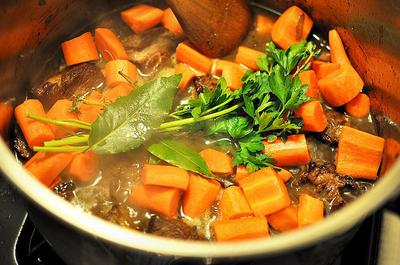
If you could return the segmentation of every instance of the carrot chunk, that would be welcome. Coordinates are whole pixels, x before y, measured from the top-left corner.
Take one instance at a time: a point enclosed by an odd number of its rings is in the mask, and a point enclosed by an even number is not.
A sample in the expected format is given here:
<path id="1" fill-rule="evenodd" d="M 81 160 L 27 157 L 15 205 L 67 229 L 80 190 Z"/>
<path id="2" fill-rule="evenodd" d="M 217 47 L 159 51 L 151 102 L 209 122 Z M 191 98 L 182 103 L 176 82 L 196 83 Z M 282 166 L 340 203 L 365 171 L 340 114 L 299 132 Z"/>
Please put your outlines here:
<path id="1" fill-rule="evenodd" d="M 235 60 L 238 64 L 242 64 L 249 68 L 253 70 L 258 70 L 258 67 L 256 63 L 259 59 L 259 56 L 264 53 L 244 46 L 240 46 L 238 49 L 235 59 Z"/>
<path id="2" fill-rule="evenodd" d="M 284 49 L 288 48 L 292 45 L 297 43 L 303 40 L 307 39 L 313 25 L 312 19 L 302 10 L 298 6 L 293 6 L 285 10 L 282 14 L 273 25 L 271 33 L 272 40 L 279 46 Z"/>
<path id="3" fill-rule="evenodd" d="M 98 158 L 94 153 L 90 151 L 90 152 L 76 154 L 73 158 L 67 169 L 68 174 L 76 180 L 82 183 L 86 183 L 90 182 L 95 178 L 98 173 L 99 168 L 99 162 Z"/>
<path id="4" fill-rule="evenodd" d="M 167 187 L 176 188 L 183 190 L 187 189 L 189 182 L 189 176 L 186 170 L 177 167 L 171 166 L 161 165 L 157 165 L 145 164 L 141 172 L 141 180 L 143 184 L 148 185 L 155 185 Z"/>
<path id="5" fill-rule="evenodd" d="M 295 112 L 295 117 L 302 118 L 303 123 L 302 130 L 312 132 L 320 132 L 324 131 L 328 124 L 323 108 L 320 102 L 316 100 L 312 100 L 305 103 L 299 106 L 299 107 Z"/>
<path id="6" fill-rule="evenodd" d="M 160 23 L 163 17 L 164 13 L 161 9 L 148 5 L 140 4 L 128 9 L 121 12 L 121 17 L 124 22 L 136 33 L 143 32 L 155 26 Z"/>
<path id="7" fill-rule="evenodd" d="M 233 164 L 232 159 L 229 155 L 219 151 L 209 148 L 203 150 L 199 153 L 200 155 L 205 161 L 207 165 L 211 172 L 221 174 L 233 174 Z"/>
<path id="8" fill-rule="evenodd" d="M 286 183 L 287 182 L 293 177 L 293 174 L 289 171 L 284 169 L 280 169 L 282 170 L 277 171 L 277 173 L 279 177 L 282 181 Z"/>
<path id="9" fill-rule="evenodd" d="M 80 104 L 79 107 L 78 119 L 89 123 L 93 123 L 103 111 L 103 109 L 101 106 L 95 105 L 84 104 Z M 102 103 L 103 99 L 103 94 L 96 90 L 95 90 L 86 98 L 89 100 L 95 102 Z"/>
<path id="10" fill-rule="evenodd" d="M 274 24 L 275 21 L 269 17 L 267 16 L 261 15 L 257 15 L 255 19 L 255 29 L 258 35 L 264 36 L 270 33 Z"/>
<path id="11" fill-rule="evenodd" d="M 368 96 L 366 94 L 360 93 L 353 99 L 345 105 L 345 109 L 348 114 L 353 117 L 360 118 L 366 117 L 369 114 L 370 110 L 370 100 Z"/>
<path id="12" fill-rule="evenodd" d="M 298 225 L 299 227 L 303 227 L 317 222 L 323 220 L 324 216 L 324 205 L 322 201 L 306 194 L 300 194 L 299 198 L 298 213 Z"/>
<path id="13" fill-rule="evenodd" d="M 270 167 L 264 168 L 253 173 L 239 182 L 243 190 L 245 196 L 256 216 L 268 215 L 281 210 L 289 206 L 290 204 L 290 200 L 288 192 L 286 187 L 282 180 L 280 179 L 275 170 Z"/>
<path id="14" fill-rule="evenodd" d="M 15 116 L 17 121 L 30 148 L 32 148 L 35 146 L 42 146 L 45 141 L 55 140 L 55 136 L 48 124 L 28 118 L 28 115 L 35 115 L 45 117 L 46 115 L 42 104 L 39 100 L 35 99 L 29 99 L 24 102 L 15 108 Z"/>
<path id="15" fill-rule="evenodd" d="M 343 126 L 339 140 L 336 163 L 336 169 L 339 174 L 348 175 L 352 176 L 354 178 L 359 178 L 372 180 L 376 179 L 382 156 L 385 140 L 382 138 L 356 129 L 345 126 Z"/>
<path id="16" fill-rule="evenodd" d="M 248 239 L 265 237 L 269 237 L 269 232 L 267 219 L 264 217 L 251 217 L 247 218 L 226 220 L 219 220 L 212 223 L 212 227 L 217 241 L 227 241 Z"/>
<path id="17" fill-rule="evenodd" d="M 238 65 L 227 65 L 223 70 L 222 77 L 224 77 L 226 81 L 228 87 L 232 90 L 236 90 L 242 87 L 242 80 L 241 80 L 246 71 L 246 70 Z"/>
<path id="18" fill-rule="evenodd" d="M 249 173 L 246 167 L 242 165 L 238 165 L 236 168 L 236 170 L 235 179 L 236 183 L 240 184 L 240 181 L 250 175 L 249 174 Z"/>
<path id="19" fill-rule="evenodd" d="M 75 38 L 68 41 L 63 42 L 61 45 L 65 60 L 67 65 L 69 66 L 85 62 L 94 61 L 99 59 L 99 57 L 94 40 L 90 32 L 87 32 Z"/>
<path id="20" fill-rule="evenodd" d="M 119 98 L 125 96 L 127 96 L 133 89 L 131 85 L 127 83 L 121 83 L 116 86 L 115 87 L 106 89 L 103 94 L 103 97 L 106 102 L 110 102 L 110 103 L 114 102 Z"/>
<path id="21" fill-rule="evenodd" d="M 313 70 L 307 70 L 309 71 L 305 71 L 298 74 L 299 78 L 302 83 L 303 84 L 307 84 L 308 86 L 307 90 L 306 95 L 315 99 L 319 99 L 319 93 L 317 76 Z"/>
<path id="22" fill-rule="evenodd" d="M 215 201 L 220 191 L 220 185 L 217 181 L 213 180 L 206 179 L 196 174 L 190 173 L 189 176 L 189 184 L 184 196 L 182 205 L 184 214 L 191 217 L 196 217 L 201 215 L 208 210 Z"/>
<path id="23" fill-rule="evenodd" d="M 232 186 L 223 190 L 221 198 L 219 202 L 219 206 L 222 219 L 232 219 L 254 215 L 241 188 L 237 186 Z"/>
<path id="24" fill-rule="evenodd" d="M 177 214 L 181 193 L 180 189 L 157 186 L 149 185 L 137 184 L 132 187 L 131 194 L 129 200 L 134 207 L 138 207 L 156 212 L 161 214 L 167 217 L 172 217 Z"/>
<path id="25" fill-rule="evenodd" d="M 341 65 L 351 65 L 350 61 L 347 55 L 342 41 L 338 33 L 335 29 L 329 31 L 329 40 L 330 50 L 331 62 L 333 63 L 337 63 Z"/>
<path id="26" fill-rule="evenodd" d="M 175 36 L 180 37 L 184 35 L 184 32 L 176 17 L 171 8 L 168 8 L 164 10 L 164 11 L 162 19 L 162 25 L 169 31 L 175 35 Z"/>
<path id="27" fill-rule="evenodd" d="M 7 102 L 0 102 L 0 137 L 6 137 L 9 125 L 11 121 L 13 114 L 14 111 L 12 105 Z"/>
<path id="28" fill-rule="evenodd" d="M 227 60 L 219 59 L 215 59 L 214 62 L 213 72 L 212 73 L 216 75 L 222 75 L 224 69 L 228 66 L 238 66 L 238 64 Z"/>
<path id="29" fill-rule="evenodd" d="M 119 39 L 110 29 L 104 28 L 97 28 L 95 31 L 95 43 L 99 51 L 103 58 L 107 61 L 121 59 L 128 59 L 128 56 L 123 45 Z"/>
<path id="30" fill-rule="evenodd" d="M 182 78 L 180 82 L 179 87 L 180 91 L 184 91 L 189 85 L 195 76 L 195 74 L 186 64 L 180 63 L 178 64 L 177 64 L 175 69 L 176 73 L 178 73 L 182 74 Z"/>
<path id="31" fill-rule="evenodd" d="M 53 182 L 58 176 L 68 165 L 71 161 L 73 156 L 69 153 L 59 153 L 41 152 L 37 152 L 24 166 L 26 170 L 27 170 L 40 181 L 40 182 L 48 187 L 50 187 Z"/>
<path id="32" fill-rule="evenodd" d="M 340 68 L 340 65 L 336 63 L 330 63 L 316 60 L 312 62 L 311 66 L 314 71 L 315 71 L 317 79 L 319 80 L 322 79 L 330 74 L 334 72 Z"/>
<path id="33" fill-rule="evenodd" d="M 71 112 L 72 102 L 72 101 L 66 99 L 62 99 L 57 101 L 56 102 L 50 109 L 47 113 L 47 118 L 52 119 L 77 119 L 77 113 Z M 75 131 L 78 129 L 75 127 L 63 127 L 51 124 L 49 124 L 49 125 L 53 132 L 56 138 L 60 138 L 64 137 L 68 135 L 68 131 L 67 130 L 71 131 Z"/>
<path id="34" fill-rule="evenodd" d="M 187 42 L 183 42 L 178 45 L 176 49 L 176 58 L 178 62 L 181 62 L 186 64 L 203 73 L 207 73 L 211 70 L 212 64 L 212 60 L 206 56 L 197 51 L 186 43 Z"/>
<path id="35" fill-rule="evenodd" d="M 286 231 L 291 230 L 298 227 L 298 206 L 296 205 L 292 205 L 282 210 L 267 216 L 268 221 L 271 227 L 272 227 L 276 230 L 282 232 Z"/>
<path id="36" fill-rule="evenodd" d="M 304 165 L 310 162 L 311 159 L 308 150 L 305 135 L 303 134 L 296 135 L 291 135 L 287 137 L 287 141 L 285 143 L 280 139 L 275 140 L 274 142 L 270 143 L 266 141 L 264 143 L 265 149 L 262 151 L 272 156 L 275 160 L 277 166 L 295 166 Z"/>
<path id="37" fill-rule="evenodd" d="M 135 82 L 137 78 L 137 70 L 136 66 L 129 61 L 127 60 L 113 60 L 106 63 L 105 68 L 105 76 L 106 80 L 105 82 L 107 87 L 111 88 L 114 87 L 119 84 L 124 83 L 129 83 L 128 79 L 129 80 L 133 82 Z"/>

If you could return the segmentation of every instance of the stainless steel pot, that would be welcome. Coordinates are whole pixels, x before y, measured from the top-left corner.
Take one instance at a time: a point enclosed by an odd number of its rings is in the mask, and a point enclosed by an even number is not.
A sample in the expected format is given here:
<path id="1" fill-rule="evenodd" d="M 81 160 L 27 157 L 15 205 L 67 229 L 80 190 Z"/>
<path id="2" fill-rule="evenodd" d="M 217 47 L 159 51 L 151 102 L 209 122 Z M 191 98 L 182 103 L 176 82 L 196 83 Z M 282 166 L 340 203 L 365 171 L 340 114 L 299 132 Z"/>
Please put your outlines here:
<path id="1" fill-rule="evenodd" d="M 26 199 L 30 216 L 35 224 L 61 257 L 69 264 L 191 264 L 198 264 L 223 261 L 231 263 L 244 259 L 260 260 L 253 264 L 276 264 L 289 260 L 293 264 L 330 264 L 357 229 L 357 224 L 397 193 L 400 188 L 400 161 L 396 160 L 399 149 L 400 132 L 394 122 L 400 122 L 400 73 L 396 70 L 400 69 L 400 17 L 400 1 L 359 0 L 355 1 L 341 0 L 301 0 L 297 1 L 256 1 L 279 10 L 296 3 L 309 12 L 322 30 L 336 27 L 343 38 L 354 66 L 360 73 L 371 90 L 370 94 L 379 132 L 383 137 L 391 139 L 386 146 L 381 176 L 372 190 L 341 210 L 329 216 L 321 223 L 274 237 L 267 240 L 253 240 L 231 243 L 196 242 L 173 240 L 145 234 L 115 225 L 85 213 L 61 199 L 39 183 L 16 162 L 5 141 L 0 140 L 0 168 Z M 43 76 L 53 63 L 46 55 L 50 53 L 59 52 L 59 42 L 78 29 L 82 29 L 88 22 L 99 17 L 102 13 L 129 4 L 133 1 L 116 0 L 83 1 L 73 0 L 56 0 L 22 1 L 5 0 L 0 5 L 1 15 L 0 22 L 0 98 L 14 97 L 20 100 L 25 95 L 24 91 Z M 189 261 L 176 259 L 176 257 L 194 258 Z"/>

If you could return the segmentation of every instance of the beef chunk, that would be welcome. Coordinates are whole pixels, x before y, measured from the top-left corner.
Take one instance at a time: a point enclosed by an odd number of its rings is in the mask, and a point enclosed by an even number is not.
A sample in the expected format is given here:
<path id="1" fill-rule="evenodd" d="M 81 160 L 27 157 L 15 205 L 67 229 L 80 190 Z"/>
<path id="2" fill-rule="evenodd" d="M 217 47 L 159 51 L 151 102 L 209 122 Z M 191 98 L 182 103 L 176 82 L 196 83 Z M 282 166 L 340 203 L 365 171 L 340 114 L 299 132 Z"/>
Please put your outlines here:
<path id="1" fill-rule="evenodd" d="M 193 83 L 195 88 L 197 92 L 198 93 L 202 92 L 205 88 L 210 88 L 208 89 L 214 90 L 217 84 L 218 81 L 219 80 L 210 75 L 205 75 L 203 76 L 197 76 L 193 79 Z"/>
<path id="2" fill-rule="evenodd" d="M 197 232 L 195 227 L 191 227 L 182 221 L 175 219 L 169 219 L 154 215 L 151 220 L 148 228 L 146 232 L 165 237 L 180 239 L 193 240 L 199 240 L 203 239 Z"/>
<path id="3" fill-rule="evenodd" d="M 97 212 L 92 210 L 96 215 L 109 221 L 116 224 L 127 227 L 133 228 L 140 231 L 145 231 L 148 229 L 151 218 L 151 214 L 144 210 L 134 209 L 128 206 L 124 205 L 112 205 L 110 209 L 107 213 L 101 212 L 103 213 Z"/>
<path id="4" fill-rule="evenodd" d="M 319 193 L 331 204 L 333 209 L 339 208 L 345 204 L 345 201 L 342 196 L 340 190 L 346 187 L 354 188 L 354 182 L 352 178 L 348 176 L 344 176 L 340 175 L 336 172 L 336 168 L 334 164 L 319 162 L 310 162 L 306 167 L 300 174 L 300 179 L 303 181 L 309 181 L 316 186 Z"/>
<path id="5" fill-rule="evenodd" d="M 33 150 L 29 148 L 29 147 L 20 128 L 16 122 L 13 129 L 12 142 L 12 147 L 15 153 L 21 161 L 25 162 L 26 161 L 30 159 L 34 154 Z"/>
<path id="6" fill-rule="evenodd" d="M 70 201 L 73 199 L 74 195 L 74 193 L 73 193 L 76 188 L 76 187 L 72 180 L 70 180 L 68 181 L 62 182 L 56 185 L 53 190 L 60 196 L 65 199 L 65 200 Z"/>
<path id="7" fill-rule="evenodd" d="M 344 115 L 334 110 L 330 109 L 326 109 L 324 110 L 328 123 L 327 128 L 321 133 L 317 134 L 319 139 L 324 142 L 330 144 L 328 145 L 336 146 L 338 143 L 339 137 L 341 132 L 342 126 L 348 124 L 348 121 Z"/>
<path id="8" fill-rule="evenodd" d="M 75 96 L 79 96 L 83 95 L 97 87 L 100 86 L 103 81 L 103 75 L 100 69 L 94 65 L 89 63 L 83 63 L 67 69 L 54 76 L 38 86 L 31 89 L 32 97 L 37 98 L 48 107 L 54 104 L 59 99 L 68 98 L 66 99 L 71 99 Z"/>

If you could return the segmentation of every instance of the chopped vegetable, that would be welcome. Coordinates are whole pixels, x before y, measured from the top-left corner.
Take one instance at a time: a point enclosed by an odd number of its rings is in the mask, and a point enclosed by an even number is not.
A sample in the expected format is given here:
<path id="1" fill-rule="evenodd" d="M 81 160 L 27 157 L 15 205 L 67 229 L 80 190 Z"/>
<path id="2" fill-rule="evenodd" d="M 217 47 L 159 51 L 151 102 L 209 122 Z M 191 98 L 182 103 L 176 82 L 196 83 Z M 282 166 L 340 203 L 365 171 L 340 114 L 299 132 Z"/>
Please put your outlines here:
<path id="1" fill-rule="evenodd" d="M 61 119 L 59 120 L 68 119 L 77 119 L 78 117 L 79 116 L 75 113 L 70 111 L 70 110 L 72 106 L 72 101 L 66 99 L 62 99 L 57 101 L 56 102 L 50 109 L 47 113 L 47 118 L 52 119 Z M 49 125 L 53 132 L 56 138 L 60 138 L 64 137 L 68 135 L 68 131 L 72 131 L 73 132 L 77 130 L 79 128 L 73 127 L 61 127 L 56 125 L 50 124 Z"/>
<path id="2" fill-rule="evenodd" d="M 229 155 L 219 151 L 209 148 L 203 150 L 199 153 L 206 163 L 210 171 L 214 173 L 221 174 L 233 174 L 233 166 L 232 159 Z"/>
<path id="3" fill-rule="evenodd" d="M 213 180 L 206 179 L 194 173 L 189 174 L 190 177 L 189 184 L 184 196 L 182 204 L 184 214 L 191 217 L 197 217 L 201 215 L 207 211 L 216 200 L 220 192 L 220 185 L 217 181 Z"/>
<path id="4" fill-rule="evenodd" d="M 77 110 L 78 114 L 78 119 L 84 122 L 91 123 L 93 123 L 99 116 L 99 115 L 103 113 L 103 107 L 101 102 L 103 101 L 103 94 L 97 90 L 94 90 L 87 98 L 87 100 L 96 104 L 78 104 Z"/>
<path id="5" fill-rule="evenodd" d="M 249 175 L 248 177 L 241 179 L 240 184 L 242 188 L 246 198 L 254 212 L 255 215 L 258 216 L 268 215 L 281 210 L 289 206 L 290 204 L 290 200 L 288 192 L 286 187 L 273 168 L 269 167 L 257 171 Z"/>
<path id="6" fill-rule="evenodd" d="M 329 31 L 329 40 L 330 52 L 331 62 L 333 63 L 337 63 L 340 65 L 351 65 L 350 61 L 347 55 L 345 50 L 341 39 L 338 33 L 335 29 Z"/>
<path id="7" fill-rule="evenodd" d="M 282 232 L 294 229 L 298 227 L 298 206 L 296 205 L 292 205 L 282 210 L 267 216 L 270 226 L 274 228 L 276 230 Z"/>
<path id="8" fill-rule="evenodd" d="M 82 153 L 77 154 L 73 157 L 71 162 L 67 168 L 67 173 L 74 179 L 81 183 L 89 183 L 95 178 L 98 173 L 99 167 L 99 161 L 97 156 L 92 152 L 88 152 Z"/>
<path id="9" fill-rule="evenodd" d="M 256 15 L 255 22 L 255 27 L 257 34 L 261 35 L 262 36 L 269 34 L 271 32 L 275 21 L 269 17 L 268 16 L 260 15 Z"/>
<path id="10" fill-rule="evenodd" d="M 209 73 L 211 69 L 212 65 L 212 63 L 211 59 L 197 51 L 193 48 L 186 42 L 183 42 L 178 45 L 176 49 L 176 58 L 178 62 L 184 63 L 190 66 L 203 73 Z"/>
<path id="11" fill-rule="evenodd" d="M 370 100 L 368 96 L 366 94 L 360 93 L 360 94 L 350 101 L 351 102 L 346 103 L 345 108 L 346 112 L 351 116 L 357 118 L 362 118 L 367 117 L 370 111 Z"/>
<path id="12" fill-rule="evenodd" d="M 298 226 L 301 227 L 307 226 L 314 223 L 321 221 L 324 217 L 324 206 L 323 202 L 309 195 L 305 194 L 300 194 L 299 196 L 298 215 Z"/>
<path id="13" fill-rule="evenodd" d="M 132 90 L 133 89 L 131 85 L 127 83 L 121 83 L 115 86 L 115 87 L 104 90 L 103 97 L 106 103 L 111 103 L 115 102 L 118 98 L 123 97 L 128 95 Z"/>
<path id="14" fill-rule="evenodd" d="M 129 201 L 134 207 L 138 207 L 156 212 L 161 214 L 167 217 L 172 217 L 176 215 L 178 210 L 181 194 L 181 190 L 175 188 L 171 188 L 159 186 L 149 185 L 145 185 L 138 183 L 133 186 L 131 192 L 130 196 Z"/>
<path id="15" fill-rule="evenodd" d="M 312 68 L 315 72 L 318 80 L 325 78 L 325 77 L 334 72 L 340 68 L 340 65 L 337 63 L 329 63 L 316 60 L 311 63 Z"/>
<path id="16" fill-rule="evenodd" d="M 121 17 L 124 22 L 136 33 L 143 32 L 155 26 L 161 22 L 163 17 L 164 13 L 161 9 L 148 5 L 144 4 L 140 4 L 128 9 L 121 12 Z"/>
<path id="17" fill-rule="evenodd" d="M 242 165 L 239 165 L 236 167 L 235 182 L 240 183 L 241 180 L 246 177 L 249 176 L 249 173 L 246 167 Z"/>
<path id="18" fill-rule="evenodd" d="M 137 70 L 136 66 L 129 61 L 127 60 L 113 60 L 106 63 L 105 68 L 105 75 L 106 79 L 105 82 L 107 87 L 110 88 L 114 87 L 122 83 L 124 83 L 131 84 L 131 83 L 136 81 L 137 77 Z"/>
<path id="19" fill-rule="evenodd" d="M 300 72 L 298 76 L 302 84 L 306 84 L 307 86 L 307 90 L 306 94 L 307 96 L 315 99 L 319 99 L 319 93 L 317 76 L 313 70 L 309 70 L 301 72 Z"/>
<path id="20" fill-rule="evenodd" d="M 68 41 L 63 42 L 61 45 L 65 60 L 66 64 L 69 66 L 85 62 L 94 61 L 99 59 L 99 57 L 94 40 L 90 32 L 87 32 L 75 38 Z"/>
<path id="21" fill-rule="evenodd" d="M 311 158 L 308 151 L 305 135 L 303 134 L 299 134 L 297 135 L 292 135 L 288 136 L 286 141 L 278 139 L 273 142 L 264 141 L 264 148 L 263 152 L 268 154 L 275 159 L 277 166 L 294 166 L 305 165 L 311 161 Z"/>
<path id="22" fill-rule="evenodd" d="M 176 188 L 183 190 L 187 189 L 189 182 L 189 176 L 186 170 L 177 167 L 164 165 L 157 165 L 145 164 L 141 172 L 141 180 L 143 184 L 148 185 L 155 185 L 167 187 Z"/>
<path id="23" fill-rule="evenodd" d="M 238 65 L 227 65 L 223 70 L 222 75 L 226 81 L 228 87 L 232 90 L 236 90 L 242 87 L 242 80 L 241 80 L 246 71 L 246 70 Z"/>
<path id="24" fill-rule="evenodd" d="M 376 179 L 382 156 L 385 140 L 382 138 L 347 126 L 343 126 L 338 145 L 336 164 L 336 169 L 339 174 L 348 175 L 352 176 L 354 178 L 359 178 L 372 180 Z"/>
<path id="25" fill-rule="evenodd" d="M 258 70 L 258 67 L 257 62 L 263 53 L 259 51 L 243 46 L 240 46 L 238 49 L 235 59 L 235 61 L 239 64 L 245 65 L 247 67 L 253 70 Z"/>
<path id="26" fill-rule="evenodd" d="M 219 207 L 222 219 L 234 219 L 243 217 L 252 216 L 253 212 L 250 207 L 245 196 L 244 196 L 243 192 L 241 188 L 237 186 L 232 186 L 223 190 L 221 198 L 219 202 Z"/>
<path id="27" fill-rule="evenodd" d="M 303 40 L 307 39 L 313 25 L 312 19 L 302 10 L 298 6 L 293 6 L 285 10 L 281 15 L 276 21 L 272 27 L 271 36 L 273 41 L 279 46 L 284 49 L 288 48 L 292 45 L 297 43 Z"/>
<path id="28" fill-rule="evenodd" d="M 286 183 L 287 182 L 293 177 L 293 174 L 289 171 L 281 168 L 277 173 L 279 177 L 282 181 Z"/>
<path id="29" fill-rule="evenodd" d="M 164 10 L 163 18 L 162 19 L 162 23 L 164 27 L 176 36 L 178 37 L 182 37 L 184 34 L 184 32 L 176 17 L 171 8 L 168 8 Z"/>
<path id="30" fill-rule="evenodd" d="M 239 66 L 239 65 L 231 61 L 221 59 L 217 59 L 215 60 L 214 61 L 214 65 L 213 74 L 219 75 L 221 76 L 223 72 L 224 69 L 228 66 Z"/>
<path id="31" fill-rule="evenodd" d="M 323 108 L 320 102 L 316 100 L 312 100 L 301 105 L 295 112 L 295 116 L 301 118 L 302 118 L 303 124 L 302 129 L 303 131 L 314 132 L 321 132 L 325 130 L 328 124 Z"/>
<path id="32" fill-rule="evenodd" d="M 179 90 L 182 91 L 183 91 L 188 87 L 195 76 L 195 72 L 192 71 L 186 64 L 180 63 L 176 65 L 175 70 L 177 74 L 182 74 L 182 78 L 179 85 Z"/>
<path id="33" fill-rule="evenodd" d="M 108 61 L 120 59 L 123 60 L 127 60 L 128 56 L 123 45 L 120 41 L 118 37 L 109 29 L 105 28 L 97 28 L 95 31 L 95 43 L 100 53 L 105 60 Z"/>
<path id="34" fill-rule="evenodd" d="M 268 224 L 266 217 L 250 217 L 246 218 L 227 220 L 219 220 L 212 223 L 212 227 L 217 241 L 227 241 L 248 239 L 265 237 L 269 237 Z"/>

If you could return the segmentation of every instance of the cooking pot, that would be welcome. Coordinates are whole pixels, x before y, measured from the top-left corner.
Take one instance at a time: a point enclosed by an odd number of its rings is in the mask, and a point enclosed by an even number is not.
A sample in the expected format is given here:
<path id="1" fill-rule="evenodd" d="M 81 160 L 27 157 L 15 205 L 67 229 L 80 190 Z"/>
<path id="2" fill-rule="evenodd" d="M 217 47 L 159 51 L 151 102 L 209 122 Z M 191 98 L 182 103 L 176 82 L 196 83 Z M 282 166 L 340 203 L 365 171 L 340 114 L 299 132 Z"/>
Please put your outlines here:
<path id="1" fill-rule="evenodd" d="M 247 259 L 256 264 L 312 264 L 331 264 L 357 230 L 359 223 L 399 192 L 400 182 L 400 162 L 398 158 L 400 133 L 396 123 L 400 122 L 400 47 L 400 0 L 381 1 L 377 0 L 300 0 L 296 1 L 255 1 L 255 5 L 263 5 L 280 10 L 296 3 L 312 16 L 318 28 L 324 32 L 333 27 L 337 28 L 346 46 L 353 65 L 364 79 L 371 98 L 372 107 L 379 134 L 387 139 L 380 176 L 374 188 L 342 209 L 327 217 L 324 221 L 309 227 L 285 233 L 271 238 L 228 243 L 182 241 L 158 237 L 118 226 L 83 212 L 54 194 L 23 169 L 9 150 L 6 141 L 0 140 L 0 168 L 8 179 L 26 199 L 29 216 L 60 257 L 68 264 L 203 264 L 225 262 L 233 265 Z M 59 47 L 60 42 L 86 28 L 90 28 L 90 21 L 98 19 L 106 12 L 131 5 L 133 1 L 113 0 L 84 1 L 80 0 L 3 0 L 0 6 L 1 13 L 0 24 L 0 99 L 15 98 L 18 102 L 24 98 L 26 90 L 45 76 L 55 63 L 52 54 L 60 52 Z"/>

